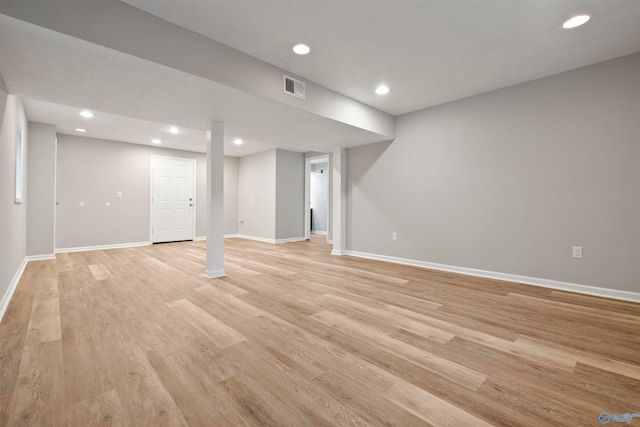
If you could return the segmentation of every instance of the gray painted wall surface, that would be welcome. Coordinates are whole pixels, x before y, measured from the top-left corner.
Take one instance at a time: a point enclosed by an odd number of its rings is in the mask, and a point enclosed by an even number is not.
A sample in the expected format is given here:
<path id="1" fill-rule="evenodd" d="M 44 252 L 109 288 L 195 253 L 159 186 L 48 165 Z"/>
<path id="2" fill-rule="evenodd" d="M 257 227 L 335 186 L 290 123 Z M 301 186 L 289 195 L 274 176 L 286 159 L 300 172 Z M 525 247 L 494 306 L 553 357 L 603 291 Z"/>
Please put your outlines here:
<path id="1" fill-rule="evenodd" d="M 56 127 L 51 125 L 29 122 L 29 151 L 27 160 L 29 165 L 28 176 L 28 213 L 27 236 L 27 255 L 54 255 L 55 244 L 54 240 L 55 220 L 55 199 L 56 159 Z"/>
<path id="2" fill-rule="evenodd" d="M 304 238 L 304 171 L 305 165 L 304 154 L 285 150 L 278 149 L 276 152 L 276 239 L 281 239 Z"/>
<path id="3" fill-rule="evenodd" d="M 26 159 L 28 155 L 28 134 L 27 121 L 21 100 L 17 97 L 8 95 L 3 83 L 0 86 L 0 227 L 0 302 L 5 295 L 15 274 L 18 270 L 26 255 L 27 211 L 28 184 Z M 18 122 L 24 134 L 24 148 L 25 168 L 23 176 L 24 190 L 23 204 L 14 204 L 15 145 L 16 127 Z"/>
<path id="4" fill-rule="evenodd" d="M 239 168 L 239 158 L 235 157 L 225 157 L 224 162 L 224 229 L 226 235 L 238 233 L 238 218 Z M 204 200 L 204 187 L 203 188 L 203 198 L 199 200 Z"/>
<path id="5" fill-rule="evenodd" d="M 244 221 L 238 224 L 238 233 L 243 235 L 274 240 L 276 235 L 276 149 L 264 152 L 239 158 L 238 199 L 238 217 Z"/>
<path id="6" fill-rule="evenodd" d="M 319 232 L 327 232 L 328 216 L 328 202 L 329 174 L 328 163 L 311 164 L 310 185 L 310 193 L 311 207 L 313 210 L 313 215 L 311 227 L 312 231 Z M 324 175 L 318 175 L 317 171 L 321 169 L 324 171 Z"/>
<path id="7" fill-rule="evenodd" d="M 640 69 L 640 53 L 398 117 L 395 142 L 348 149 L 348 225 L 347 246 L 350 250 L 635 292 L 640 290 Z M 572 246 L 583 246 L 584 259 L 572 259 Z M 390 240 L 393 231 L 400 233 L 397 243 Z"/>
<path id="8" fill-rule="evenodd" d="M 196 237 L 203 237 L 206 233 L 206 160 L 204 154 L 59 134 L 58 141 L 57 197 L 59 204 L 57 210 L 56 249 L 144 242 L 149 242 L 150 198 L 150 175 L 151 155 L 196 159 Z M 236 204 L 234 199 L 227 201 L 225 193 L 225 208 Z M 122 191 L 122 198 L 115 198 L 118 191 Z M 83 208 L 78 205 L 81 200 L 86 204 Z M 106 207 L 104 202 L 110 202 L 112 206 Z M 234 233 L 233 228 L 228 234 Z"/>

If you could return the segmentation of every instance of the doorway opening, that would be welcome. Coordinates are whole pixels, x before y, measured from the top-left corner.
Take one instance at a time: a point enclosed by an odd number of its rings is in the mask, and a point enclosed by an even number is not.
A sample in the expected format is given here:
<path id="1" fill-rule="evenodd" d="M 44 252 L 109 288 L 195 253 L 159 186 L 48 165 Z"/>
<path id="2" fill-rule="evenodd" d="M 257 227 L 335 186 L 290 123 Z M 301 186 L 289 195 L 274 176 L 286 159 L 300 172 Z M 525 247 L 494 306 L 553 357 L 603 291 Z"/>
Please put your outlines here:
<path id="1" fill-rule="evenodd" d="M 330 181 L 331 177 L 330 160 L 330 155 L 323 155 L 312 157 L 306 159 L 305 168 L 305 238 L 309 239 L 311 234 L 326 235 L 327 242 L 331 242 L 330 235 L 331 225 L 330 208 L 331 202 Z"/>

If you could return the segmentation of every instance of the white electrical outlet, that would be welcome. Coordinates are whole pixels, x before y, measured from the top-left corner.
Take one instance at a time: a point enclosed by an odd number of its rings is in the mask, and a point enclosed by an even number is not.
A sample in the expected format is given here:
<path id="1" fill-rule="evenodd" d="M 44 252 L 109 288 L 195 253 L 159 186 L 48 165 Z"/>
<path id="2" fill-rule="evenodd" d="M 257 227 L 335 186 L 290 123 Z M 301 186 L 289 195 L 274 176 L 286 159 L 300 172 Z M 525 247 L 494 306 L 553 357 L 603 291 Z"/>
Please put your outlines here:
<path id="1" fill-rule="evenodd" d="M 122 192 L 118 191 L 116 195 L 117 198 L 121 198 L 122 196 Z"/>
<path id="2" fill-rule="evenodd" d="M 583 257 L 583 251 L 582 247 L 578 246 L 575 246 L 572 248 L 572 252 L 573 258 L 580 259 L 584 258 Z"/>
<path id="3" fill-rule="evenodd" d="M 397 232 L 393 232 L 392 235 L 392 239 L 393 241 L 397 241 L 398 240 L 398 236 Z"/>

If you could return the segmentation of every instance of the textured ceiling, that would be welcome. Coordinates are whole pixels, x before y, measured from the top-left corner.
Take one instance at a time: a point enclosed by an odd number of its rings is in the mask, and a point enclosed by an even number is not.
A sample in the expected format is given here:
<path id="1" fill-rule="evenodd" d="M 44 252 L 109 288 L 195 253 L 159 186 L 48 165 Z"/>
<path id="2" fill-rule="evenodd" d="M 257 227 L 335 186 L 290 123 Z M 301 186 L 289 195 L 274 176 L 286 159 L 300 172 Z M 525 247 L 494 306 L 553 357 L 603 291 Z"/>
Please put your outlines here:
<path id="1" fill-rule="evenodd" d="M 640 0 L 634 0 L 307 0 L 193 0 L 186 2 L 171 0 L 123 0 L 134 6 L 277 66 L 390 114 L 397 115 L 611 59 L 640 51 Z M 571 30 L 562 30 L 561 25 L 565 19 L 579 12 L 591 12 L 595 18 L 585 26 Z M 303 41 L 312 47 L 312 54 L 302 57 L 292 54 L 290 46 Z M 382 80 L 392 88 L 386 97 L 375 96 L 373 90 Z"/>
<path id="2" fill-rule="evenodd" d="M 152 138 L 160 137 L 165 147 L 205 151 L 204 133 L 212 119 L 225 123 L 225 155 L 242 156 L 274 148 L 303 152 L 312 151 L 329 152 L 336 146 L 356 146 L 384 140 L 382 136 L 234 89 L 221 84 L 2 15 L 0 15 L 0 71 L 11 94 L 41 102 L 26 102 L 29 120 L 57 125 L 62 133 L 72 133 L 75 127 L 88 128 L 85 136 L 148 144 Z M 164 129 L 170 125 L 192 130 L 180 138 L 158 135 L 156 129 Z M 79 109 L 90 109 L 96 113 L 95 126 L 77 115 Z M 235 146 L 231 142 L 237 136 L 246 142 L 241 146 Z M 185 140 L 187 134 L 199 140 Z"/>
<path id="3" fill-rule="evenodd" d="M 82 118 L 78 113 L 86 109 L 81 107 L 74 107 L 26 98 L 23 101 L 26 113 L 30 121 L 48 124 L 55 124 L 58 133 L 81 136 L 147 145 L 154 145 L 150 140 L 156 138 L 162 141 L 161 147 L 165 147 L 189 151 L 204 152 L 205 131 L 186 128 L 182 128 L 179 134 L 172 134 L 168 132 L 168 125 L 93 110 L 95 117 L 88 119 Z M 231 141 L 225 141 L 225 150 L 233 152 L 234 147 Z M 76 128 L 87 129 L 87 133 L 76 132 Z"/>
<path id="4" fill-rule="evenodd" d="M 397 115 L 640 51 L 640 0 L 191 0 L 185 3 L 168 0 L 127 0 L 116 5 L 130 4 L 143 10 L 388 113 Z M 0 14 L 0 72 L 10 93 L 34 100 L 25 102 L 29 119 L 57 125 L 60 131 L 72 133 L 75 127 L 87 127 L 89 136 L 145 144 L 159 136 L 168 147 L 204 151 L 204 132 L 212 119 L 225 122 L 225 154 L 241 156 L 273 148 L 307 151 L 328 152 L 338 146 L 349 147 L 380 141 L 384 137 L 235 89 L 222 84 Z M 572 30 L 561 29 L 562 20 L 578 12 L 591 12 L 595 18 L 585 26 Z M 291 45 L 301 41 L 312 45 L 312 54 L 302 57 L 291 54 Z M 156 135 L 172 123 L 186 130 L 178 137 Z M 86 122 L 76 115 L 81 107 L 93 110 L 98 115 L 93 122 Z M 385 97 L 374 95 L 373 89 L 380 81 L 389 84 L 391 92 Z M 105 17 L 98 23 L 116 33 L 119 29 Z M 230 142 L 238 136 L 247 142 L 238 148 Z"/>

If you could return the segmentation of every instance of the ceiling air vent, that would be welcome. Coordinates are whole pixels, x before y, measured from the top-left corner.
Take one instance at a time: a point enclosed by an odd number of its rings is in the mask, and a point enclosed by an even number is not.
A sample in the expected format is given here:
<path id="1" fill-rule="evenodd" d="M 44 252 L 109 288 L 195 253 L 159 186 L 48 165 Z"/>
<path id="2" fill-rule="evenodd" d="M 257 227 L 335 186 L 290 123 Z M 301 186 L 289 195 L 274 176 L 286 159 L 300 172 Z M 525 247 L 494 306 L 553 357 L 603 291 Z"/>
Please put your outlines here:
<path id="1" fill-rule="evenodd" d="M 302 99 L 306 99 L 305 92 L 305 83 L 285 75 L 283 75 L 284 93 Z"/>

